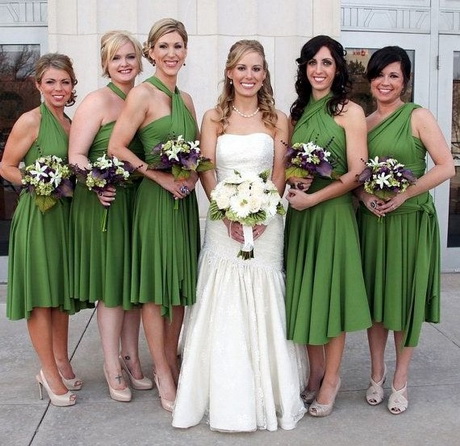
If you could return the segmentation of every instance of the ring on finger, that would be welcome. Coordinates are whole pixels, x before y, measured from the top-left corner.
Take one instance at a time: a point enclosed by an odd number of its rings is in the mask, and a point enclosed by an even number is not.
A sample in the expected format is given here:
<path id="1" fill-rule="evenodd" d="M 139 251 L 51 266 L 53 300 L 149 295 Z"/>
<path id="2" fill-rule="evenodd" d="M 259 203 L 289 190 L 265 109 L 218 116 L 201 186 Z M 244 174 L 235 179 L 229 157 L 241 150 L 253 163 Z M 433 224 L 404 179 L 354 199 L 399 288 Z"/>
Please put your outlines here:
<path id="1" fill-rule="evenodd" d="M 376 207 L 376 202 L 375 201 L 371 201 L 370 205 L 374 210 Z"/>

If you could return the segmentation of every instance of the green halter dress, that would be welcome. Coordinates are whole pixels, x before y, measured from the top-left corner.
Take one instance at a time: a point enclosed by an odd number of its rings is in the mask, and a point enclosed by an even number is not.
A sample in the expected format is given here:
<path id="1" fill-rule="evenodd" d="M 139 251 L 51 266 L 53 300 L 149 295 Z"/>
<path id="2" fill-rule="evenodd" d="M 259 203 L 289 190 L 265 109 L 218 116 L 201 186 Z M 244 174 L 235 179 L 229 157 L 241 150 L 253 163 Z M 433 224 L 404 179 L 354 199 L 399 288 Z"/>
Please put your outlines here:
<path id="1" fill-rule="evenodd" d="M 346 194 L 326 201 L 304 211 L 297 211 L 289 207 L 286 220 L 285 232 L 286 294 L 287 329 L 288 338 L 299 344 L 323 345 L 342 332 L 361 330 L 370 326 L 371 322 L 361 266 L 361 259 L 358 240 L 358 233 L 351 193 Z M 335 163 L 334 170 L 339 176 L 347 171 L 345 131 L 334 120 L 327 110 L 327 101 L 330 95 L 317 101 L 311 99 L 295 127 L 291 143 L 312 141 L 323 147 L 327 146 Z M 333 180 L 316 177 L 307 193 L 312 193 L 329 185 Z"/>
<path id="2" fill-rule="evenodd" d="M 9 255 L 7 301 L 6 309 L 8 318 L 14 320 L 29 318 L 33 309 L 37 307 L 45 307 L 58 308 L 71 314 L 75 312 L 75 304 L 70 297 L 69 278 L 69 234 L 68 229 L 69 221 L 70 199 L 62 198 L 50 209 L 44 213 L 39 210 L 32 195 L 24 190 L 21 193 L 18 204 L 12 220 L 9 247 Z M 68 136 L 63 128 L 45 104 L 40 104 L 41 119 L 38 137 L 28 151 L 24 159 L 25 166 L 29 165 L 42 156 L 55 155 L 65 160 L 67 156 L 68 144 Z"/>
<path id="3" fill-rule="evenodd" d="M 108 210 L 107 219 L 107 231 L 102 233 L 101 226 L 104 209 L 95 192 L 90 190 L 83 184 L 77 184 L 71 208 L 70 221 L 71 245 L 71 294 L 73 298 L 90 305 L 100 300 L 108 307 L 123 306 L 127 311 L 133 307 L 130 298 L 132 251 L 131 246 L 134 199 L 139 182 L 134 182 L 125 186 L 117 187 L 115 199 Z M 88 152 L 88 157 L 91 163 L 107 153 L 108 144 L 116 121 L 101 126 Z M 128 147 L 141 158 L 143 151 L 139 140 L 135 137 Z M 127 97 L 120 89 L 110 82 L 107 87 L 123 100 Z"/>
<path id="4" fill-rule="evenodd" d="M 133 240 L 132 302 L 137 303 L 152 302 L 162 307 L 162 314 L 171 319 L 173 306 L 182 305 L 190 305 L 194 303 L 197 274 L 197 264 L 200 244 L 198 210 L 196 196 L 194 192 L 185 198 L 178 201 L 178 210 L 174 207 L 175 202 L 170 192 L 148 178 L 144 178 L 139 187 L 135 202 Z M 143 144 L 146 163 L 152 163 L 152 147 L 182 134 L 185 140 L 195 140 L 197 133 L 197 125 L 195 119 L 187 108 L 177 88 L 173 93 L 156 76 L 145 80 L 171 98 L 171 114 L 160 118 L 139 129 L 138 134 Z"/>
<path id="5" fill-rule="evenodd" d="M 405 332 L 404 346 L 417 346 L 423 321 L 440 322 L 440 245 L 438 221 L 433 201 L 430 193 L 426 192 L 409 199 L 396 210 L 379 219 L 361 205 L 358 212 L 358 223 L 360 234 L 365 282 L 368 294 L 372 318 L 375 322 L 382 322 L 386 329 Z M 369 157 L 392 156 L 402 163 L 418 177 L 424 174 L 426 167 L 426 149 L 420 140 L 412 135 L 411 114 L 418 106 L 414 104 L 405 104 L 372 129 L 368 135 Z"/>

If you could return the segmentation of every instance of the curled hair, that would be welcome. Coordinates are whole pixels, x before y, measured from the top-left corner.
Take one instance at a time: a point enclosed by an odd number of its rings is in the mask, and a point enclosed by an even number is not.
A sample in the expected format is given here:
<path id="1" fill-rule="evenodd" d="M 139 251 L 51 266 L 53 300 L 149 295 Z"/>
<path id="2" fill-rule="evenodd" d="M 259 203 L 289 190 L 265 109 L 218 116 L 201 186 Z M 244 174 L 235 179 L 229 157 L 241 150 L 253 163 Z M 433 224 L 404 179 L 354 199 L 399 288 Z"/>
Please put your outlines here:
<path id="1" fill-rule="evenodd" d="M 411 72 L 411 62 L 405 50 L 398 46 L 387 46 L 380 49 L 373 53 L 369 60 L 365 75 L 369 82 L 378 77 L 385 67 L 394 62 L 400 62 L 401 70 L 403 74 L 404 86 L 403 91 L 405 91 L 410 80 Z"/>
<path id="2" fill-rule="evenodd" d="M 44 74 L 48 69 L 52 68 L 65 71 L 69 76 L 71 80 L 72 85 L 75 86 L 78 82 L 76 78 L 71 59 L 66 55 L 58 53 L 49 53 L 41 56 L 37 61 L 35 65 L 35 78 L 37 83 L 41 85 L 42 78 Z M 68 106 L 72 106 L 75 102 L 76 97 L 75 90 L 73 89 L 70 97 L 66 104 Z"/>
<path id="3" fill-rule="evenodd" d="M 109 62 L 114 58 L 118 50 L 124 45 L 130 42 L 133 46 L 137 62 L 139 66 L 139 73 L 142 72 L 142 47 L 140 43 L 130 32 L 122 30 L 114 30 L 106 33 L 102 36 L 101 41 L 100 53 L 101 59 L 101 64 L 104 77 L 110 77 L 108 69 Z"/>
<path id="4" fill-rule="evenodd" d="M 265 56 L 264 48 L 260 42 L 256 40 L 240 40 L 233 44 L 228 55 L 224 71 L 224 84 L 222 93 L 220 94 L 216 108 L 221 117 L 216 121 L 221 124 L 223 133 L 229 124 L 228 120 L 231 113 L 235 95 L 235 91 L 233 83 L 228 76 L 228 72 L 236 67 L 240 61 L 246 54 L 254 52 L 260 55 L 263 61 L 263 69 L 266 75 L 261 87 L 257 93 L 258 105 L 262 114 L 262 120 L 267 127 L 272 128 L 276 127 L 277 117 L 270 78 L 270 74 Z"/>
<path id="5" fill-rule="evenodd" d="M 181 37 L 183 39 L 185 48 L 187 48 L 188 40 L 188 35 L 186 31 L 185 27 L 183 23 L 177 20 L 170 18 L 164 18 L 154 23 L 150 31 L 146 42 L 144 42 L 143 49 L 143 56 L 153 65 L 155 65 L 155 61 L 150 57 L 149 53 L 156 43 L 161 37 L 165 35 L 173 32 L 177 32 Z"/>
<path id="6" fill-rule="evenodd" d="M 332 97 L 328 101 L 327 105 L 329 113 L 333 116 L 341 113 L 345 105 L 348 101 L 348 96 L 351 90 L 351 82 L 349 76 L 345 58 L 346 52 L 340 43 L 328 36 L 323 35 L 319 35 L 306 42 L 302 48 L 300 56 L 296 61 L 298 65 L 297 75 L 295 85 L 297 97 L 290 109 L 292 122 L 295 122 L 299 120 L 304 110 L 310 99 L 312 88 L 310 83 L 307 78 L 306 69 L 308 62 L 314 58 L 314 57 L 322 47 L 328 48 L 335 62 L 337 71 L 331 86 Z"/>

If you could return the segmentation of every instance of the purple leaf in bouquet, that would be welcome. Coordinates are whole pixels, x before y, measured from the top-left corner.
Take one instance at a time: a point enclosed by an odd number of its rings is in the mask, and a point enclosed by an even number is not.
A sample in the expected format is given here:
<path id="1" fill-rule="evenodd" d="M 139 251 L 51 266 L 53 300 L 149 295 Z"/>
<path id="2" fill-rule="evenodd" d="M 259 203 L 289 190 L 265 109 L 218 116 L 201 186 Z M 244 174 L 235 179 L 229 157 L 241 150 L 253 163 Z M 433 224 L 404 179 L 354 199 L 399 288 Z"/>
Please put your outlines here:
<path id="1" fill-rule="evenodd" d="M 358 175 L 357 176 L 357 181 L 361 183 L 363 183 L 369 180 L 372 176 L 372 171 L 371 167 L 367 167 Z"/>

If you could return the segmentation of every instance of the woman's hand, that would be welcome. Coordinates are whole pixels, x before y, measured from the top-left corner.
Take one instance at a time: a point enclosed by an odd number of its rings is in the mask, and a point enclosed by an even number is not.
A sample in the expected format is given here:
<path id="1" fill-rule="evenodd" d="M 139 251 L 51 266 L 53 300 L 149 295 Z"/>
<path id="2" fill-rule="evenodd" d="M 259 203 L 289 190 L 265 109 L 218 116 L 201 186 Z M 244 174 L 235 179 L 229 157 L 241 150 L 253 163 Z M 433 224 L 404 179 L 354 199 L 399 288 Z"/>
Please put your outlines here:
<path id="1" fill-rule="evenodd" d="M 380 205 L 378 207 L 379 212 L 384 216 L 394 211 L 400 207 L 406 200 L 407 199 L 405 193 L 399 193 L 389 200 L 385 202 L 384 202 Z"/>
<path id="2" fill-rule="evenodd" d="M 290 204 L 293 209 L 300 211 L 310 208 L 318 204 L 313 194 L 307 194 L 302 190 L 291 188 L 288 193 L 286 198 Z"/>
<path id="3" fill-rule="evenodd" d="M 243 227 L 240 223 L 231 221 L 224 217 L 223 222 L 227 228 L 229 237 L 236 241 L 240 243 L 244 243 L 244 240 Z"/>
<path id="4" fill-rule="evenodd" d="M 310 187 L 312 183 L 313 179 L 313 177 L 302 178 L 298 177 L 290 177 L 287 181 L 287 182 L 291 188 L 293 188 L 306 192 Z"/>
<path id="5" fill-rule="evenodd" d="M 112 186 L 108 186 L 106 189 L 97 193 L 98 198 L 101 204 L 105 207 L 109 207 L 114 200 L 115 200 L 116 192 L 116 188 Z"/>
<path id="6" fill-rule="evenodd" d="M 185 181 L 176 181 L 171 173 L 159 171 L 160 170 L 149 170 L 149 169 L 145 171 L 144 175 L 153 181 L 157 183 L 166 190 L 170 192 L 174 199 L 180 199 L 184 198 L 190 194 L 190 190 L 187 185 L 189 180 Z"/>
<path id="7" fill-rule="evenodd" d="M 255 225 L 253 228 L 253 239 L 256 240 L 264 233 L 267 227 L 267 226 L 263 224 L 258 224 L 260 225 Z"/>
<path id="8" fill-rule="evenodd" d="M 381 210 L 381 206 L 385 204 L 385 202 L 374 195 L 368 193 L 361 190 L 359 194 L 359 199 L 369 211 L 378 217 L 383 217 L 386 215 Z"/>

